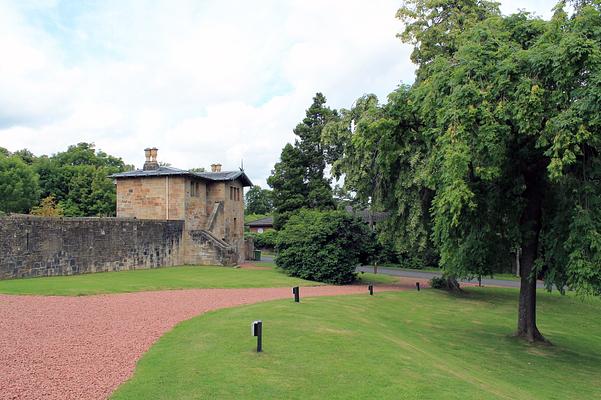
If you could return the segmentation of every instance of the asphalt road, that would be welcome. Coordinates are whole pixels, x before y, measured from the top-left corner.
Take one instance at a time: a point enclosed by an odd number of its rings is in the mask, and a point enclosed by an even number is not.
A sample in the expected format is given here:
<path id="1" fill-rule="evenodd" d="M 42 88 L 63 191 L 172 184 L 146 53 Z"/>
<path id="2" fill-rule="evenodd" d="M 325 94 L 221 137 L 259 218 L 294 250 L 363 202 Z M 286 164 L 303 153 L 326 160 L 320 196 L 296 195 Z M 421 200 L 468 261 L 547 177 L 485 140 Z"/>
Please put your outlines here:
<path id="1" fill-rule="evenodd" d="M 386 268 L 378 267 L 377 272 L 379 274 L 421 279 L 430 279 L 436 276 L 441 276 L 441 273 L 421 271 L 414 271 L 392 268 Z M 520 288 L 520 282 L 518 281 L 483 278 L 482 283 L 483 286 L 496 286 Z M 373 272 L 373 266 L 361 266 L 357 268 L 358 272 L 362 271 L 367 272 Z M 471 280 L 461 280 L 461 282 L 478 283 L 476 279 Z M 543 282 L 539 281 L 537 284 L 537 288 L 544 288 Z"/>
<path id="2" fill-rule="evenodd" d="M 428 280 L 436 276 L 441 276 L 441 273 L 422 271 L 404 270 L 402 269 L 378 267 L 378 273 L 380 274 L 404 277 L 409 278 L 424 279 Z M 519 281 L 484 278 L 482 278 L 482 286 L 494 286 L 518 288 L 521 286 Z M 356 268 L 358 272 L 364 271 L 365 272 L 373 272 L 373 266 L 361 266 Z M 273 262 L 273 256 L 263 255 L 262 254 L 261 261 L 268 262 Z M 478 283 L 477 279 L 471 280 L 462 280 L 459 282 Z M 544 288 L 544 285 L 542 281 L 537 281 L 537 288 Z"/>

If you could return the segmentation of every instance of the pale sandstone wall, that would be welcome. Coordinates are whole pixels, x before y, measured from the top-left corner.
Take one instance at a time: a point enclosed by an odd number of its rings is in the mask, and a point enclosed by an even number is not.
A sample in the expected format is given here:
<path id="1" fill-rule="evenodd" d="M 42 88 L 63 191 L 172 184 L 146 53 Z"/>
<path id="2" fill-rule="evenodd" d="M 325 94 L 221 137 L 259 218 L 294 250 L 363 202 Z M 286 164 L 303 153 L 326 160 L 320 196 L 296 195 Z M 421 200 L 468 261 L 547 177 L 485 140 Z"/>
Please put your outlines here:
<path id="1" fill-rule="evenodd" d="M 236 248 L 239 255 L 238 262 L 244 262 L 244 254 L 244 204 L 243 199 L 244 195 L 243 188 L 239 181 L 235 181 L 233 182 L 228 182 L 225 186 L 223 229 L 225 233 L 226 241 Z M 230 199 L 230 186 L 239 189 L 239 199 Z"/>
<path id="2" fill-rule="evenodd" d="M 223 182 L 211 182 L 207 184 L 207 215 L 210 215 L 214 207 L 216 202 L 224 202 L 225 198 L 226 190 L 226 184 Z M 212 230 L 211 230 L 216 237 L 226 240 L 226 235 L 224 223 L 224 213 L 222 208 L 217 215 Z"/>
<path id="3" fill-rule="evenodd" d="M 169 204 L 169 212 L 166 219 L 173 220 L 186 220 L 186 178 L 182 177 L 168 177 L 169 187 L 169 196 L 168 200 Z"/>
<path id="4" fill-rule="evenodd" d="M 117 180 L 117 216 L 125 218 L 185 220 L 185 179 L 182 177 L 147 177 L 145 178 L 129 178 Z"/>
<path id="5" fill-rule="evenodd" d="M 185 214 L 186 228 L 190 230 L 203 229 L 205 228 L 207 221 L 207 186 L 205 181 L 199 180 L 185 179 Z M 192 196 L 191 184 L 197 184 L 198 191 L 196 196 Z"/>
<path id="6" fill-rule="evenodd" d="M 244 221 L 243 188 L 240 182 L 206 182 L 202 180 L 194 180 L 187 177 L 146 177 L 142 178 L 118 179 L 117 184 L 117 217 L 134 217 L 138 219 L 165 219 L 185 221 L 183 244 L 183 259 L 186 264 L 214 265 L 222 263 L 231 264 L 231 255 L 222 254 L 209 239 L 192 234 L 197 230 L 206 229 L 208 220 L 217 202 L 222 205 L 216 216 L 211 232 L 217 238 L 225 241 L 236 249 L 238 262 L 244 262 L 244 248 L 243 227 Z M 230 186 L 240 189 L 240 200 L 230 199 Z M 196 196 L 192 196 L 192 183 L 198 183 Z"/>

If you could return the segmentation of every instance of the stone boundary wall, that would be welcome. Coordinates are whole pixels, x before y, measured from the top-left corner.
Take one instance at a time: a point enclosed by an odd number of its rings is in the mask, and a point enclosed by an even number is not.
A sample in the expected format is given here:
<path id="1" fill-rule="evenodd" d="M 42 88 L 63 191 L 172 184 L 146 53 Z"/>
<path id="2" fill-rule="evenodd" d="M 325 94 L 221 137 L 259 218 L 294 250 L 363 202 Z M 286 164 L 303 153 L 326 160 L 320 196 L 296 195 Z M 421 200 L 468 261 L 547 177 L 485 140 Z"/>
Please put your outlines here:
<path id="1" fill-rule="evenodd" d="M 0 217 L 0 279 L 77 274 L 182 265 L 184 260 L 183 241 L 184 221 L 174 220 L 141 220 L 126 218 L 57 218 L 26 216 Z"/>

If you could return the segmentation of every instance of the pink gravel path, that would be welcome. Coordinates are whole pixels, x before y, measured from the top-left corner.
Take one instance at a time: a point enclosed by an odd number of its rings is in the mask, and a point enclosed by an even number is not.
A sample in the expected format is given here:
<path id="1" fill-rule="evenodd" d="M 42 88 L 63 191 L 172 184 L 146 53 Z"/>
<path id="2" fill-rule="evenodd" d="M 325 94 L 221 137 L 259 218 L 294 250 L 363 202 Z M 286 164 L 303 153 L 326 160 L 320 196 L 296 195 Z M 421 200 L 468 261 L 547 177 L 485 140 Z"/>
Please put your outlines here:
<path id="1" fill-rule="evenodd" d="M 291 297 L 291 288 L 264 288 L 260 289 L 197 289 L 132 293 L 76 297 L 0 295 L 0 399 L 105 399 L 122 383 L 132 376 L 137 361 L 163 334 L 182 321 L 211 310 L 271 300 Z M 366 293 L 366 286 L 322 286 L 301 288 L 302 297 Z M 414 288 L 414 280 L 397 286 L 377 286 L 376 291 Z"/>

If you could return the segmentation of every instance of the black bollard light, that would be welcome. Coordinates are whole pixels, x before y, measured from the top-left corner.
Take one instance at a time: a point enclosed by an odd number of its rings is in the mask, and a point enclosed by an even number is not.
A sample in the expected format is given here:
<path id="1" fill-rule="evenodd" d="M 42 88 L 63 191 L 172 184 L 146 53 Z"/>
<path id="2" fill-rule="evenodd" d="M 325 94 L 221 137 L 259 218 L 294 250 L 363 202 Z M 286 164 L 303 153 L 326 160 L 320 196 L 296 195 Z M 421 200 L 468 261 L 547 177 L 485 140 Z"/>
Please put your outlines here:
<path id="1" fill-rule="evenodd" d="M 292 291 L 294 296 L 294 301 L 298 303 L 299 301 L 300 303 L 300 296 L 299 287 L 297 286 L 298 287 L 293 287 Z"/>
<path id="2" fill-rule="evenodd" d="M 369 285 L 368 288 L 370 295 L 373 295 L 373 285 Z"/>
<path id="3" fill-rule="evenodd" d="M 420 291 L 420 282 L 416 282 L 416 287 L 417 291 Z"/>
<path id="4" fill-rule="evenodd" d="M 262 352 L 262 320 L 253 321 L 253 322 L 251 326 L 251 331 L 253 336 L 257 337 L 257 352 Z"/>

